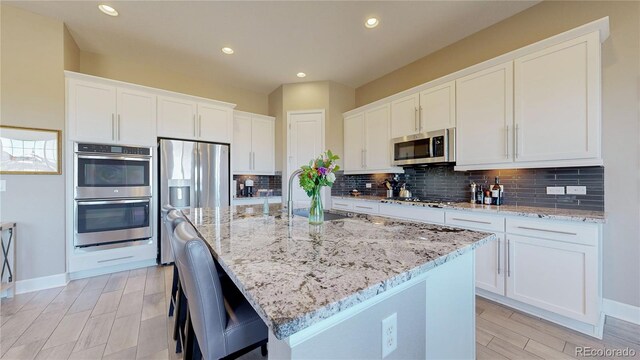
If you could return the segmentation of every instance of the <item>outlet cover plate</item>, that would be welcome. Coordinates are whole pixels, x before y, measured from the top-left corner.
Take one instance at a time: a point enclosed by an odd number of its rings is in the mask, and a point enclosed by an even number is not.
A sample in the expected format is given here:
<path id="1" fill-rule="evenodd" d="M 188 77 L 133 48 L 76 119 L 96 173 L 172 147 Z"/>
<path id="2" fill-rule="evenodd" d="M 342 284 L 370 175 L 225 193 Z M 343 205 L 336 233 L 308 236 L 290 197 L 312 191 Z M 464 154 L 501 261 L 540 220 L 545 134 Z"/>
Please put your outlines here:
<path id="1" fill-rule="evenodd" d="M 563 187 L 546 187 L 546 193 L 549 195 L 564 195 L 565 193 L 565 188 Z"/>
<path id="2" fill-rule="evenodd" d="M 366 183 L 366 188 L 370 189 L 371 187 L 372 189 L 372 183 Z"/>
<path id="3" fill-rule="evenodd" d="M 394 351 L 397 347 L 397 313 L 393 313 L 393 314 L 386 318 L 382 320 L 382 358 L 384 358 Z"/>
<path id="4" fill-rule="evenodd" d="M 567 194 L 576 195 L 586 195 L 587 191 L 587 190 L 586 186 L 567 186 L 566 188 L 566 192 Z"/>

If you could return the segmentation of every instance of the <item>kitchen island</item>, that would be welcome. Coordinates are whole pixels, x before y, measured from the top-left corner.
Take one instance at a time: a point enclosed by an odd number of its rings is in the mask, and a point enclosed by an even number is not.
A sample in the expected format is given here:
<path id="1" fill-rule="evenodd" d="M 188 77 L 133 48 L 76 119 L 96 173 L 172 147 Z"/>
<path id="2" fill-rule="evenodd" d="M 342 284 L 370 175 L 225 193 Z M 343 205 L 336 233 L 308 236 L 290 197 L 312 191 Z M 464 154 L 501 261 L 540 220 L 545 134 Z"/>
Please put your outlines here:
<path id="1" fill-rule="evenodd" d="M 280 205 L 273 204 L 267 216 L 262 213 L 262 206 L 239 206 L 211 209 L 193 209 L 184 212 L 211 250 L 212 254 L 269 327 L 269 358 L 381 358 L 386 351 L 389 358 L 473 358 L 475 354 L 474 249 L 495 238 L 494 234 L 364 215 L 351 215 L 345 218 L 325 222 L 322 226 L 310 226 L 306 218 L 296 216 L 289 218 Z"/>

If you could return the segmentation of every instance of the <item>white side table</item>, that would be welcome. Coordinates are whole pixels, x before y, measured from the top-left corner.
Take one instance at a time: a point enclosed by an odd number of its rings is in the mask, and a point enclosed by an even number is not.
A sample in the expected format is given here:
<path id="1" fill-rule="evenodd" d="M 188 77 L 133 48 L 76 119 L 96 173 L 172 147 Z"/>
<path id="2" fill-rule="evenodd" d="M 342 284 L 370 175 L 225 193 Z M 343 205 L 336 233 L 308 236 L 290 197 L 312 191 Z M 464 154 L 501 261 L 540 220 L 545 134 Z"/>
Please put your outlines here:
<path id="1" fill-rule="evenodd" d="M 16 222 L 2 222 L 0 225 L 0 239 L 2 255 L 1 256 L 1 274 L 0 278 L 1 282 L 0 293 L 4 296 L 13 297 L 15 293 L 15 286 L 16 276 L 15 269 L 16 249 L 15 251 L 16 226 Z"/>

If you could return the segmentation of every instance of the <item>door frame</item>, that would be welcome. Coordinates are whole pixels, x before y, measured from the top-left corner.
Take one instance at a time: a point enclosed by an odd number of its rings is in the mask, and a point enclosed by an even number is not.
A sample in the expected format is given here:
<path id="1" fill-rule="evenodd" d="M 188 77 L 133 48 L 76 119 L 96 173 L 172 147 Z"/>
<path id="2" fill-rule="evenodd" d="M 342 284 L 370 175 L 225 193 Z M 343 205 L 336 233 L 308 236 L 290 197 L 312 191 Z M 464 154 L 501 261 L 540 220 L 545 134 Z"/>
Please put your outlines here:
<path id="1" fill-rule="evenodd" d="M 294 169 L 291 163 L 291 153 L 290 155 L 291 147 L 291 115 L 312 114 L 321 114 L 321 148 L 324 150 L 326 146 L 325 135 L 326 131 L 325 127 L 326 123 L 326 109 L 310 109 L 308 110 L 303 110 L 287 111 L 286 140 L 286 155 L 284 167 L 285 171 L 282 176 L 282 199 L 284 205 L 288 202 L 287 194 L 288 196 L 288 185 L 289 175 Z M 330 208 L 327 203 L 328 198 L 323 191 L 323 200 L 325 204 L 325 208 Z"/>

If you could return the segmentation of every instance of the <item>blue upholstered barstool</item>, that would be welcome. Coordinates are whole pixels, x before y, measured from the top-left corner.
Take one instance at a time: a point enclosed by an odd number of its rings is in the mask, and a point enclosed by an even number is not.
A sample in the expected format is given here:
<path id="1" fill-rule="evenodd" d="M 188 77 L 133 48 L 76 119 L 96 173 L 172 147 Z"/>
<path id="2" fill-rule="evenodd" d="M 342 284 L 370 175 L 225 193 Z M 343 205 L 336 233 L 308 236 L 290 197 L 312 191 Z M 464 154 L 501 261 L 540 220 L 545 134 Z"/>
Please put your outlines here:
<path id="1" fill-rule="evenodd" d="M 268 329 L 262 320 L 243 296 L 234 293 L 236 287 L 226 287 L 222 285 L 215 262 L 208 247 L 189 223 L 184 222 L 177 225 L 174 234 L 174 239 L 179 243 L 185 244 L 183 248 L 175 254 L 178 267 L 181 275 L 182 285 L 189 302 L 187 321 L 187 332 L 185 346 L 185 360 L 193 347 L 196 354 L 200 353 L 205 360 L 237 357 L 261 345 L 264 356 L 266 352 L 266 344 L 268 336 Z"/>
<path id="2" fill-rule="evenodd" d="M 174 324 L 173 339 L 176 340 L 176 353 L 182 352 L 182 347 L 184 336 L 187 310 L 186 306 L 186 298 L 183 293 L 181 285 L 181 276 L 177 264 L 174 263 L 173 280 L 171 302 L 169 309 L 169 316 L 174 315 Z M 183 244 L 177 244 L 173 236 L 174 230 L 179 223 L 186 221 L 182 213 L 176 209 L 168 209 L 167 213 L 164 220 L 165 228 L 169 235 L 171 246 L 175 259 L 176 253 Z"/>

